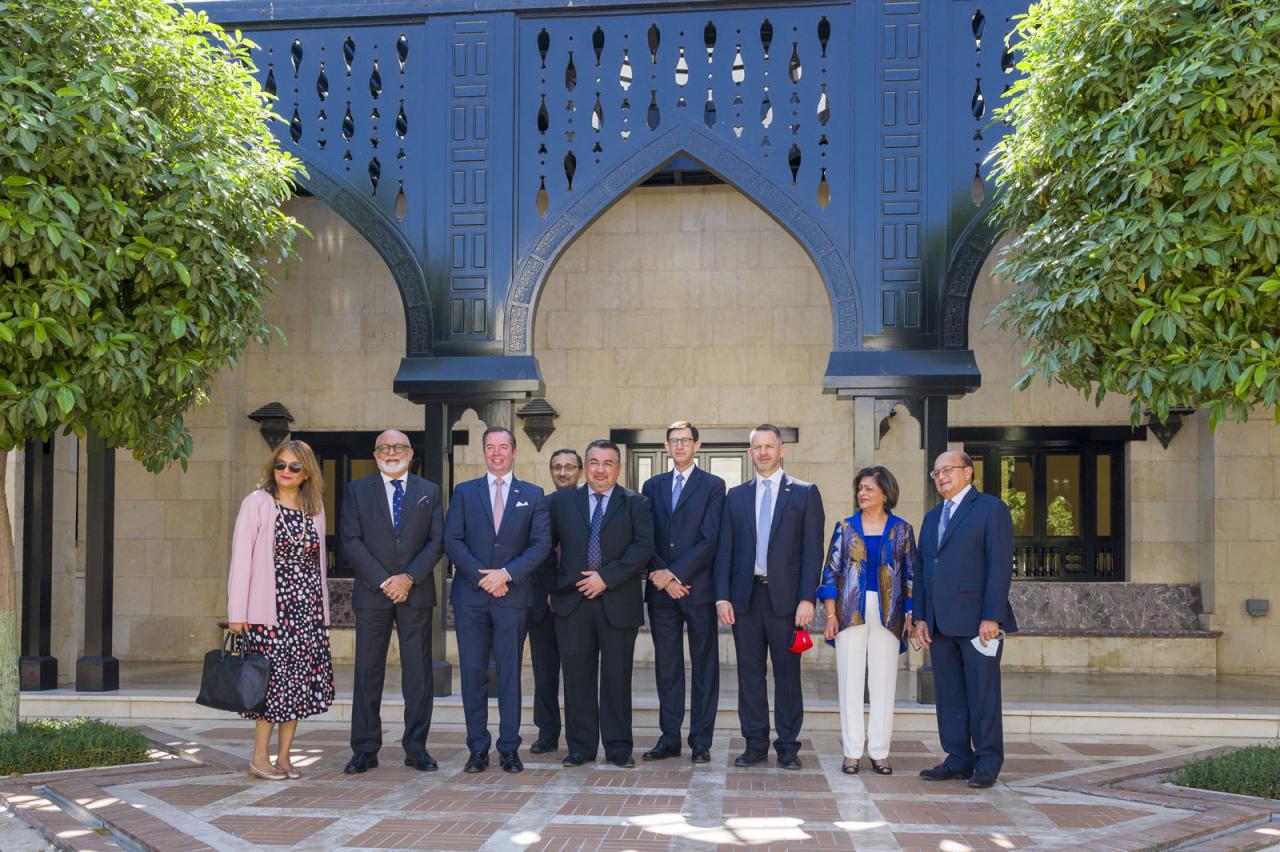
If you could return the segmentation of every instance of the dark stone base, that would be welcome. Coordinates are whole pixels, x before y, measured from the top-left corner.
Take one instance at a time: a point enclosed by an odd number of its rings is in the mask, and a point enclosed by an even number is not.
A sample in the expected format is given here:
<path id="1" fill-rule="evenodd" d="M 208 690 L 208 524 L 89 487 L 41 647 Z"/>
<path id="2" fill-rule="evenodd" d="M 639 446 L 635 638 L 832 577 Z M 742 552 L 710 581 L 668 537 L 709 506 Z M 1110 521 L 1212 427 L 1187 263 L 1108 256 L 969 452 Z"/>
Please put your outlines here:
<path id="1" fill-rule="evenodd" d="M 98 692 L 115 691 L 119 689 L 119 661 L 114 656 L 81 656 L 76 662 L 76 692 Z"/>
<path id="2" fill-rule="evenodd" d="M 20 680 L 20 691 L 41 691 L 55 689 L 57 685 L 57 658 L 50 656 L 20 656 L 19 660 Z"/>
<path id="3" fill-rule="evenodd" d="M 445 697 L 452 695 L 452 665 L 444 660 L 432 660 L 433 693 L 434 697 Z"/>

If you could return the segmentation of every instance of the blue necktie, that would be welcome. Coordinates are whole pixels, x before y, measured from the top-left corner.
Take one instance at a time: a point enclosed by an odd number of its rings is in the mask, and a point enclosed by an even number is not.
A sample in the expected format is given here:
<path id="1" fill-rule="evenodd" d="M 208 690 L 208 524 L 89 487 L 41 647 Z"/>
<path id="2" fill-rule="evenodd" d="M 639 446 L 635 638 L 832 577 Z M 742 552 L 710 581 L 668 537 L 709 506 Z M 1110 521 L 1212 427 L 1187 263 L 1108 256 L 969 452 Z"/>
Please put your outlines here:
<path id="1" fill-rule="evenodd" d="M 403 482 L 397 478 L 391 481 L 394 491 L 392 502 L 392 518 L 394 531 L 398 535 L 400 530 L 404 504 L 404 497 Z"/>
<path id="2" fill-rule="evenodd" d="M 760 505 L 757 526 L 757 539 L 756 562 L 766 576 L 768 572 L 768 547 L 771 528 L 772 511 L 771 480 L 764 479 L 760 481 L 764 490 Z"/>
<path id="3" fill-rule="evenodd" d="M 682 490 L 684 478 L 682 474 L 677 474 L 675 478 L 675 482 L 672 494 L 671 505 L 673 512 L 678 502 Z"/>
<path id="4" fill-rule="evenodd" d="M 953 505 L 948 499 L 944 504 L 938 528 L 938 545 L 941 545 L 945 531 L 952 513 Z"/>
<path id="5" fill-rule="evenodd" d="M 596 504 L 591 517 L 588 543 L 587 548 L 587 569 L 593 571 L 597 571 L 601 568 L 602 555 L 600 535 L 602 526 L 603 514 L 603 494 L 595 493 Z"/>

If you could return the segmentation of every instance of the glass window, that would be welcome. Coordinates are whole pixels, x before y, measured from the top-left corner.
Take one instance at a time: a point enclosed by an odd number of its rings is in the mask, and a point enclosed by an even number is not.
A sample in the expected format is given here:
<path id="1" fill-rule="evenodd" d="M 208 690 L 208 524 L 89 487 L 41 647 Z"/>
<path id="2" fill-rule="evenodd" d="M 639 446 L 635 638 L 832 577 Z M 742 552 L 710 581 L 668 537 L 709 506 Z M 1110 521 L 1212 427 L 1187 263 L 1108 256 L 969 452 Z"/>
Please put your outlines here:
<path id="1" fill-rule="evenodd" d="M 635 481 L 637 484 L 637 491 L 653 474 L 653 460 L 652 456 L 646 454 L 636 457 L 636 472 Z"/>
<path id="2" fill-rule="evenodd" d="M 1003 455 L 1000 459 L 1001 482 L 999 491 L 1001 498 L 1009 507 L 1012 518 L 1015 537 L 1034 535 L 1035 503 L 1034 477 L 1031 457 L 1023 455 Z"/>
<path id="3" fill-rule="evenodd" d="M 1108 454 L 1098 454 L 1096 461 L 1096 527 L 1098 536 L 1112 536 L 1112 504 L 1111 499 L 1112 481 L 1112 456 Z"/>
<path id="4" fill-rule="evenodd" d="M 982 491 L 984 485 L 985 461 L 982 456 L 973 457 L 974 477 L 972 484 L 975 490 Z"/>
<path id="5" fill-rule="evenodd" d="M 745 481 L 745 471 L 746 460 L 743 454 L 724 455 L 720 454 L 713 454 L 709 461 L 709 471 L 724 480 L 727 488 L 732 488 Z"/>
<path id="6" fill-rule="evenodd" d="M 1046 470 L 1046 502 L 1046 534 L 1051 537 L 1068 537 L 1077 535 L 1080 498 L 1080 457 L 1076 455 L 1048 455 Z"/>

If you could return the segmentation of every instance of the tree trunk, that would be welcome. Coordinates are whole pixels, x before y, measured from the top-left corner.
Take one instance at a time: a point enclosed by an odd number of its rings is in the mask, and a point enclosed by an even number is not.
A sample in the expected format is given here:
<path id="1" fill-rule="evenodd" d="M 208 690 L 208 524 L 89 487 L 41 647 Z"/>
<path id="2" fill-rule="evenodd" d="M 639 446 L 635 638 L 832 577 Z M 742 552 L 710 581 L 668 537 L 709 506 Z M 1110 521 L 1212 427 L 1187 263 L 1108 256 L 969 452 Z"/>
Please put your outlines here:
<path id="1" fill-rule="evenodd" d="M 19 698 L 18 595 L 15 551 L 7 502 L 6 480 L 9 451 L 0 454 L 0 734 L 11 733 L 16 730 L 19 712 Z"/>

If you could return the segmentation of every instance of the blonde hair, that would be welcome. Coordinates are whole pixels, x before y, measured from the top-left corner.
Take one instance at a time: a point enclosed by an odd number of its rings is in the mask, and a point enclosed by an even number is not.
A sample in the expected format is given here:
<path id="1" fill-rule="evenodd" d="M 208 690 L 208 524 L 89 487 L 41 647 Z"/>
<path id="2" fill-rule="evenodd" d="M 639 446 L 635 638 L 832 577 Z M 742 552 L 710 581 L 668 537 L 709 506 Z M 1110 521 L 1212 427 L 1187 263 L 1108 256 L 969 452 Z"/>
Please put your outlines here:
<path id="1" fill-rule="evenodd" d="M 306 476 L 299 489 L 299 500 L 301 508 L 309 515 L 314 516 L 323 512 L 323 497 L 324 487 L 321 469 L 314 453 L 308 444 L 299 440 L 290 440 L 282 443 L 276 448 L 265 464 L 259 486 L 273 497 L 277 497 L 277 486 L 274 474 L 274 465 L 285 451 L 291 452 L 302 466 Z"/>

